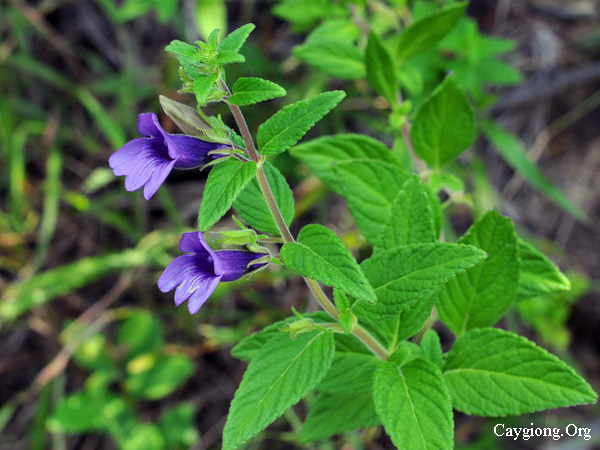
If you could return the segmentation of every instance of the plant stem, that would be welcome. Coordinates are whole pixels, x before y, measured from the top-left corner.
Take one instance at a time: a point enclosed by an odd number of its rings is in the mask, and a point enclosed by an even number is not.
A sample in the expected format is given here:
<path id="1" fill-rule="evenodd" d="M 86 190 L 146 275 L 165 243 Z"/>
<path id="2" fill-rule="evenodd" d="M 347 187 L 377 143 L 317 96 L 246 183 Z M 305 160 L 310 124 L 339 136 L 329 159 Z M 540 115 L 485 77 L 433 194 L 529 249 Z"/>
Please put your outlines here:
<path id="1" fill-rule="evenodd" d="M 251 160 L 258 164 L 257 174 L 256 174 L 259 185 L 269 209 L 282 236 L 284 243 L 293 243 L 295 240 L 288 227 L 277 204 L 274 196 L 265 174 L 261 159 L 257 151 L 251 136 L 248 126 L 239 106 L 226 102 L 233 115 L 245 144 Z M 302 277 L 321 307 L 335 319 L 338 320 L 339 314 L 334 304 L 324 292 L 318 282 L 306 277 Z M 386 349 L 366 330 L 357 324 L 352 330 L 354 335 L 368 348 L 378 357 L 384 360 L 388 359 L 389 355 Z M 221 87 L 229 92 L 228 88 L 221 79 Z"/>

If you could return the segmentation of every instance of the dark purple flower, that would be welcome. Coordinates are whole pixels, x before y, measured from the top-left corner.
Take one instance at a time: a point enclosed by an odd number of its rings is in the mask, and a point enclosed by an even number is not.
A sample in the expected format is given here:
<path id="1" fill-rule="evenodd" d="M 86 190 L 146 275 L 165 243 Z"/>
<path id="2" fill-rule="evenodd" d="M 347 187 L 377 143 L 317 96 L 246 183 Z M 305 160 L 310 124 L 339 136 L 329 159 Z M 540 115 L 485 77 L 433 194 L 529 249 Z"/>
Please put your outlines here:
<path id="1" fill-rule="evenodd" d="M 190 169 L 204 165 L 220 155 L 209 155 L 209 151 L 228 147 L 227 145 L 208 142 L 191 136 L 171 134 L 165 132 L 159 124 L 157 116 L 153 113 L 145 113 L 138 116 L 138 131 L 141 135 L 148 136 L 132 140 L 110 156 L 109 164 L 116 176 L 125 175 L 125 187 L 127 191 L 134 191 L 144 186 L 144 196 L 147 200 L 152 197 L 164 181 L 173 168 L 182 169 Z"/>
<path id="2" fill-rule="evenodd" d="M 175 304 L 178 306 L 189 298 L 188 307 L 191 314 L 195 314 L 214 291 L 220 281 L 235 281 L 244 275 L 265 265 L 265 262 L 250 263 L 267 255 L 262 253 L 255 253 L 247 251 L 229 250 L 213 251 L 207 244 L 201 232 L 183 233 L 179 247 L 182 252 L 191 254 L 179 256 L 168 265 L 158 281 L 158 287 L 163 292 L 168 292 L 177 287 L 175 294 Z"/>

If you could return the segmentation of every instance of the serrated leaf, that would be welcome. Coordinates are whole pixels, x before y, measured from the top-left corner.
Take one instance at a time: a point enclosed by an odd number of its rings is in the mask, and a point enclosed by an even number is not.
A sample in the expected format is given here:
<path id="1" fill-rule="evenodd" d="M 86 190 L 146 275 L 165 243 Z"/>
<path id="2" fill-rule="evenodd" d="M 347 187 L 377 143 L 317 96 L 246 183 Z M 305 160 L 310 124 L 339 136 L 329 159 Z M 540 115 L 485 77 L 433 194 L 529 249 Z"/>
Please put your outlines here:
<path id="1" fill-rule="evenodd" d="M 315 389 L 319 391 L 338 394 L 349 393 L 361 394 L 370 392 L 372 386 L 373 374 L 382 362 L 371 353 L 360 353 L 341 351 L 336 351 L 335 357 L 327 374 Z"/>
<path id="2" fill-rule="evenodd" d="M 252 227 L 261 232 L 279 236 L 280 232 L 275 222 L 257 181 L 254 177 L 234 202 L 234 207 L 240 214 L 245 222 Z M 288 184 L 284 176 L 270 163 L 266 162 L 263 166 L 265 171 L 266 176 L 278 206 L 287 225 L 289 226 L 294 216 L 295 208 L 293 193 Z"/>
<path id="3" fill-rule="evenodd" d="M 484 122 L 483 130 L 486 136 L 503 159 L 529 183 L 544 194 L 548 198 L 580 221 L 589 220 L 584 213 L 566 197 L 564 193 L 552 184 L 529 158 L 525 149 L 520 141 L 514 136 L 508 132 L 500 128 L 491 121 Z"/>
<path id="4" fill-rule="evenodd" d="M 218 54 L 213 63 L 222 65 L 234 63 L 241 63 L 245 62 L 245 57 L 241 54 L 231 51 L 221 50 Z"/>
<path id="5" fill-rule="evenodd" d="M 473 266 L 485 258 L 484 252 L 472 246 L 443 243 L 409 245 L 376 253 L 360 265 L 374 289 L 377 296 L 377 303 L 373 304 L 359 302 L 354 305 L 353 311 L 359 319 L 369 323 L 376 323 L 391 318 L 412 304 L 436 293 L 449 278 Z"/>
<path id="6" fill-rule="evenodd" d="M 220 51 L 238 52 L 242 47 L 247 39 L 249 35 L 254 29 L 255 25 L 251 23 L 248 23 L 228 34 L 222 41 L 219 46 Z"/>
<path id="7" fill-rule="evenodd" d="M 384 228 L 390 217 L 393 203 L 396 197 L 409 176 L 403 169 L 396 165 L 381 161 L 369 160 L 354 160 L 338 163 L 333 167 L 344 196 L 348 204 L 349 209 L 362 234 L 371 242 L 377 242 L 380 238 Z"/>
<path id="8" fill-rule="evenodd" d="M 529 413 L 542 410 L 595 402 L 598 396 L 589 385 L 570 367 L 553 355 L 524 338 L 509 332 L 494 328 L 473 329 L 457 340 L 447 357 L 444 369 L 444 376 L 451 395 L 454 408 L 464 413 L 492 417 Z"/>
<path id="9" fill-rule="evenodd" d="M 441 369 L 443 365 L 443 354 L 440 339 L 438 333 L 433 329 L 429 329 L 423 336 L 420 344 L 421 348 L 421 355 L 426 359 L 433 363 L 439 368 Z"/>
<path id="10" fill-rule="evenodd" d="M 273 82 L 259 78 L 242 77 L 237 80 L 232 89 L 233 93 L 228 99 L 230 103 L 241 106 L 252 104 L 279 97 L 285 96 L 286 92 L 284 88 Z"/>
<path id="11" fill-rule="evenodd" d="M 232 158 L 217 165 L 210 173 L 207 180 L 198 217 L 198 224 L 199 230 L 204 232 L 210 228 L 229 210 L 236 199 L 256 174 L 257 166 L 255 162 L 251 161 L 245 163 Z"/>
<path id="12" fill-rule="evenodd" d="M 347 95 L 342 91 L 329 91 L 317 95 L 309 99 L 300 101 L 284 107 L 259 127 L 257 139 L 261 154 L 272 155 L 278 154 L 288 149 L 297 143 L 305 133 L 338 104 Z"/>
<path id="13" fill-rule="evenodd" d="M 365 54 L 366 72 L 367 80 L 377 93 L 384 97 L 392 105 L 398 104 L 398 95 L 399 85 L 396 65 L 393 61 L 388 51 L 384 46 L 379 36 L 371 31 L 368 37 L 368 41 Z"/>
<path id="14" fill-rule="evenodd" d="M 521 262 L 519 276 L 519 282 L 516 300 L 522 300 L 563 291 L 567 291 L 571 288 L 571 284 L 567 277 L 541 252 L 531 245 L 522 239 L 518 237 L 518 250 Z"/>
<path id="15" fill-rule="evenodd" d="M 298 319 L 295 315 L 274 323 L 265 327 L 260 331 L 254 333 L 241 340 L 231 351 L 233 356 L 244 361 L 251 361 L 265 344 L 276 335 L 280 333 L 280 329 L 285 325 Z M 334 320 L 331 316 L 324 311 L 318 311 L 313 313 L 303 314 L 303 317 L 312 319 L 316 322 L 322 323 L 325 322 L 333 322 Z"/>
<path id="16" fill-rule="evenodd" d="M 458 242 L 462 244 L 470 244 L 486 252 L 489 258 L 472 268 L 450 280 L 439 292 L 436 302 L 441 320 L 456 334 L 459 335 L 472 328 L 492 325 L 500 319 L 514 301 L 518 287 L 519 267 L 516 232 L 511 221 L 494 211 L 490 211 L 475 223 Z"/>
<path id="17" fill-rule="evenodd" d="M 460 2 L 449 6 L 429 16 L 419 20 L 413 23 L 402 32 L 398 45 L 398 51 L 396 57 L 396 62 L 403 62 L 421 54 L 433 48 L 445 36 L 451 31 L 463 15 L 468 2 Z"/>
<path id="18" fill-rule="evenodd" d="M 323 393 L 319 395 L 310 410 L 299 436 L 300 443 L 306 443 L 327 438 L 337 434 L 364 428 L 378 426 L 381 422 L 376 413 L 373 403 L 372 395 L 368 392 L 361 394 L 333 394 Z"/>
<path id="19" fill-rule="evenodd" d="M 173 40 L 170 44 L 165 47 L 165 51 L 173 54 L 177 59 L 182 66 L 186 65 L 188 61 L 192 56 L 196 55 L 198 49 L 196 46 L 183 42 L 179 40 Z"/>
<path id="20" fill-rule="evenodd" d="M 393 202 L 389 219 L 383 230 L 379 240 L 376 244 L 376 249 L 390 249 L 404 245 L 422 243 L 434 243 L 437 239 L 431 208 L 424 185 L 418 175 L 412 175 L 404 184 Z"/>
<path id="21" fill-rule="evenodd" d="M 321 380 L 328 370 L 334 355 L 334 341 L 331 333 L 323 332 L 300 334 L 293 342 L 288 335 L 283 333 L 275 336 L 265 345 L 252 361 L 248 368 L 232 403 L 223 434 L 223 450 L 233 450 L 239 447 L 270 424 L 288 408 L 296 403 Z"/>
<path id="22" fill-rule="evenodd" d="M 193 89 L 198 105 L 202 106 L 206 105 L 208 96 L 218 77 L 218 74 L 214 74 L 210 76 L 199 76 L 194 78 Z"/>
<path id="23" fill-rule="evenodd" d="M 381 419 L 385 429 L 399 450 L 429 450 L 452 449 L 454 443 L 452 409 L 451 400 L 440 371 L 434 364 L 421 358 L 417 358 L 399 367 L 395 363 L 388 362 L 382 365 L 374 375 L 373 394 L 376 412 Z"/>
<path id="24" fill-rule="evenodd" d="M 320 137 L 298 145 L 291 150 L 291 154 L 304 163 L 325 183 L 334 191 L 341 194 L 342 191 L 338 184 L 337 177 L 333 169 L 333 164 L 356 159 L 370 159 L 383 161 L 398 165 L 398 161 L 387 147 L 379 141 L 368 136 L 356 134 L 339 134 L 331 136 Z"/>
<path id="25" fill-rule="evenodd" d="M 365 77 L 365 67 L 363 56 L 357 46 L 351 42 L 335 40 L 319 40 L 314 42 L 308 42 L 294 47 L 293 53 L 296 57 L 319 70 L 327 75 L 335 78 L 351 80 Z"/>
<path id="26" fill-rule="evenodd" d="M 416 155 L 431 166 L 439 167 L 444 163 L 455 158 L 472 144 L 476 135 L 476 127 L 473 109 L 465 94 L 455 81 L 454 77 L 450 75 L 437 87 L 417 112 L 411 128 L 411 137 Z"/>
<path id="27" fill-rule="evenodd" d="M 375 301 L 375 294 L 372 288 L 355 259 L 339 238 L 329 229 L 321 225 L 312 224 L 304 227 L 300 232 L 296 243 L 285 243 L 281 250 L 281 257 L 286 266 L 291 270 L 299 274 L 336 288 L 357 298 L 367 301 Z"/>

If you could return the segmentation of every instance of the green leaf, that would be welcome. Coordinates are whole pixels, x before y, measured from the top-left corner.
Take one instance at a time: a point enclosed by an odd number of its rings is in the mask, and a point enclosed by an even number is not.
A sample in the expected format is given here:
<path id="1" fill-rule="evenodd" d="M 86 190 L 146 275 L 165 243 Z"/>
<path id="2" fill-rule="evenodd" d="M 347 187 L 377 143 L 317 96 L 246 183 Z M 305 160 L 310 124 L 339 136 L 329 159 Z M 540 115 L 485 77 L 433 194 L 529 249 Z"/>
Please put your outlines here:
<path id="1" fill-rule="evenodd" d="M 320 137 L 298 145 L 291 150 L 291 154 L 304 163 L 325 183 L 333 190 L 338 193 L 342 193 L 337 177 L 333 169 L 333 165 L 340 162 L 358 159 L 374 159 L 398 165 L 398 161 L 387 147 L 379 141 L 368 136 L 356 134 L 339 134 L 331 136 Z"/>
<path id="2" fill-rule="evenodd" d="M 120 326 L 116 338 L 116 344 L 121 348 L 121 352 L 127 361 L 141 354 L 155 351 L 161 349 L 164 345 L 163 332 L 161 324 L 156 317 L 148 311 L 143 309 L 130 310 L 128 317 Z"/>
<path id="3" fill-rule="evenodd" d="M 354 393 L 357 394 L 370 393 L 372 385 L 373 374 L 382 362 L 371 353 L 360 353 L 341 351 L 336 351 L 335 356 L 328 372 L 321 382 L 316 388 L 318 391 L 336 394 Z"/>
<path id="4" fill-rule="evenodd" d="M 115 437 L 119 444 L 119 448 L 123 450 L 137 450 L 141 448 L 145 450 L 161 450 L 165 449 L 165 439 L 162 434 L 160 429 L 154 424 L 142 422 L 135 422 L 127 426 L 127 433 L 120 434 Z"/>
<path id="5" fill-rule="evenodd" d="M 376 244 L 376 249 L 389 249 L 409 244 L 426 243 L 434 243 L 437 239 L 431 208 L 424 185 L 418 175 L 413 175 L 407 180 L 398 193 L 392 205 L 389 219 L 383 230 L 379 240 Z"/>
<path id="6" fill-rule="evenodd" d="M 259 78 L 240 77 L 233 86 L 233 94 L 227 99 L 230 103 L 241 106 L 252 104 L 279 97 L 285 96 L 286 92 L 284 88 L 273 82 Z"/>
<path id="7" fill-rule="evenodd" d="M 56 408 L 48 419 L 47 426 L 50 431 L 57 433 L 80 433 L 103 428 L 102 412 L 108 399 L 101 398 L 93 395 L 85 391 L 82 391 L 63 398 L 59 403 Z"/>
<path id="8" fill-rule="evenodd" d="M 376 253 L 361 264 L 364 272 L 374 289 L 377 296 L 377 304 L 368 304 L 361 302 L 355 304 L 353 310 L 359 319 L 374 324 L 392 317 L 417 301 L 421 301 L 437 292 L 442 285 L 451 277 L 471 267 L 486 257 L 485 253 L 473 246 L 442 243 L 409 245 Z"/>
<path id="9" fill-rule="evenodd" d="M 308 130 L 337 105 L 347 95 L 342 91 L 329 91 L 317 95 L 309 99 L 300 101 L 284 107 L 259 127 L 257 139 L 261 153 L 265 155 L 273 155 L 281 153 L 296 144 Z"/>
<path id="10" fill-rule="evenodd" d="M 197 102 L 199 106 L 203 106 L 207 104 L 207 100 L 212 88 L 214 85 L 218 77 L 218 74 L 214 74 L 210 76 L 199 76 L 194 78 L 193 89 Z"/>
<path id="11" fill-rule="evenodd" d="M 548 259 L 544 254 L 519 237 L 517 240 L 519 257 L 521 262 L 520 266 L 518 290 L 516 300 L 522 300 L 564 291 L 568 291 L 571 287 L 570 281 L 553 262 Z"/>
<path id="12" fill-rule="evenodd" d="M 493 325 L 502 317 L 514 301 L 517 292 L 519 275 L 519 261 L 516 232 L 511 221 L 494 211 L 490 211 L 475 223 L 464 236 L 459 239 L 459 244 L 470 244 L 488 253 L 488 258 L 474 267 L 450 280 L 439 292 L 436 302 L 441 319 L 457 336 L 472 328 Z"/>
<path id="13" fill-rule="evenodd" d="M 198 47 L 178 40 L 173 40 L 170 44 L 166 46 L 165 51 L 173 54 L 177 59 L 182 66 L 186 65 L 189 59 L 193 56 L 197 54 Z"/>
<path id="14" fill-rule="evenodd" d="M 199 439 L 199 434 L 194 425 L 195 407 L 190 403 L 181 403 L 176 406 L 166 411 L 161 415 L 159 423 L 161 431 L 166 441 L 166 449 L 171 450 L 180 449 L 182 450 L 191 448 Z"/>
<path id="15" fill-rule="evenodd" d="M 400 166 L 381 161 L 369 160 L 353 160 L 335 164 L 334 169 L 351 213 L 362 234 L 371 242 L 378 242 L 391 213 L 393 203 L 398 193 L 410 176 L 399 167 Z"/>
<path id="16" fill-rule="evenodd" d="M 230 208 L 238 196 L 255 176 L 257 169 L 256 163 L 252 161 L 244 163 L 236 159 L 232 158 L 217 165 L 210 173 L 207 180 L 198 217 L 198 226 L 200 231 L 206 231 L 214 225 Z"/>
<path id="17" fill-rule="evenodd" d="M 326 285 L 334 287 L 357 298 L 372 302 L 376 300 L 373 289 L 355 259 L 339 238 L 329 229 L 321 225 L 313 224 L 304 227 L 300 232 L 296 243 L 285 243 L 281 250 L 281 257 L 286 266 L 291 270 L 303 276 L 319 281 Z"/>
<path id="18" fill-rule="evenodd" d="M 384 46 L 379 36 L 371 31 L 369 35 L 365 54 L 366 72 L 367 79 L 371 86 L 392 105 L 398 104 L 398 97 L 399 83 L 396 65 L 388 51 Z"/>
<path id="19" fill-rule="evenodd" d="M 454 443 L 452 409 L 451 400 L 440 371 L 434 364 L 419 357 L 399 367 L 395 363 L 388 362 L 382 365 L 375 374 L 373 388 L 373 396 L 376 410 L 393 442 L 399 449 L 422 450 L 452 449 Z"/>
<path id="20" fill-rule="evenodd" d="M 433 363 L 439 368 L 441 369 L 443 365 L 443 354 L 440 339 L 438 333 L 433 329 L 429 329 L 423 336 L 420 344 L 421 346 L 421 353 L 423 357 Z"/>
<path id="21" fill-rule="evenodd" d="M 248 368 L 232 403 L 223 434 L 223 450 L 233 450 L 239 447 L 270 424 L 288 408 L 296 403 L 323 378 L 329 368 L 334 355 L 334 341 L 331 333 L 323 332 L 312 332 L 299 335 L 294 341 L 286 334 L 278 334 L 266 344 L 251 362 Z"/>
<path id="22" fill-rule="evenodd" d="M 239 53 L 228 51 L 220 51 L 216 59 L 215 57 L 214 63 L 222 65 L 234 63 L 241 63 L 245 62 L 245 57 Z"/>
<path id="23" fill-rule="evenodd" d="M 167 355 L 148 353 L 139 356 L 129 362 L 127 366 L 128 375 L 125 381 L 125 386 L 127 390 L 133 397 L 154 400 L 167 396 L 193 374 L 194 370 L 194 366 L 191 360 L 185 356 L 181 355 Z"/>
<path id="24" fill-rule="evenodd" d="M 351 42 L 336 40 L 319 40 L 315 42 L 308 42 L 294 47 L 293 51 L 293 55 L 331 77 L 348 80 L 363 78 L 365 77 L 365 64 L 360 50 Z"/>
<path id="25" fill-rule="evenodd" d="M 78 365 L 92 370 L 101 369 L 110 369 L 115 366 L 115 362 L 113 361 L 106 345 L 106 339 L 101 333 L 95 333 L 78 346 L 73 356 Z"/>
<path id="26" fill-rule="evenodd" d="M 280 334 L 280 329 L 285 325 L 298 319 L 295 315 L 267 326 L 260 331 L 252 334 L 243 339 L 233 348 L 231 352 L 233 356 L 244 361 L 251 361 L 264 345 L 276 335 Z M 333 322 L 333 319 L 324 311 L 318 311 L 314 313 L 303 314 L 303 317 L 312 319 L 317 322 Z"/>
<path id="27" fill-rule="evenodd" d="M 255 177 L 246 187 L 234 202 L 234 208 L 239 212 L 243 219 L 247 224 L 261 232 L 279 236 L 280 232 L 275 222 L 257 181 Z M 294 216 L 295 208 L 293 193 L 288 184 L 284 176 L 274 166 L 267 162 L 263 166 L 268 181 L 278 206 L 287 225 L 289 226 Z"/>
<path id="28" fill-rule="evenodd" d="M 557 188 L 543 175 L 534 163 L 530 160 L 526 150 L 518 139 L 508 132 L 500 128 L 491 121 L 484 122 L 483 130 L 486 136 L 503 159 L 529 183 L 534 187 L 540 191 L 547 197 L 574 217 L 581 221 L 587 221 L 588 219 L 586 215 L 566 197 L 564 193 Z"/>
<path id="29" fill-rule="evenodd" d="M 411 128 L 411 137 L 416 155 L 431 166 L 439 167 L 444 163 L 457 157 L 473 143 L 476 135 L 475 119 L 473 109 L 462 89 L 457 84 L 454 77 L 450 75 L 437 87 L 417 112 Z"/>
<path id="30" fill-rule="evenodd" d="M 444 376 L 451 395 L 454 408 L 464 413 L 490 417 L 524 414 L 547 409 L 570 406 L 595 402 L 598 396 L 589 385 L 570 367 L 553 355 L 524 338 L 509 332 L 492 328 L 473 329 L 457 340 L 447 357 L 444 369 Z"/>
<path id="31" fill-rule="evenodd" d="M 429 16 L 419 20 L 413 23 L 402 32 L 398 45 L 398 51 L 396 57 L 396 62 L 403 62 L 432 49 L 445 36 L 451 31 L 463 15 L 468 3 L 466 2 L 460 2 L 449 6 Z"/>
<path id="32" fill-rule="evenodd" d="M 241 49 L 247 39 L 249 35 L 254 29 L 255 25 L 251 23 L 248 23 L 228 34 L 222 41 L 219 46 L 220 51 L 237 52 Z"/>
<path id="33" fill-rule="evenodd" d="M 375 411 L 371 392 L 360 394 L 333 394 L 323 393 L 319 395 L 310 410 L 299 436 L 300 443 L 307 443 L 326 438 L 339 434 L 359 429 L 378 426 L 381 422 Z"/>

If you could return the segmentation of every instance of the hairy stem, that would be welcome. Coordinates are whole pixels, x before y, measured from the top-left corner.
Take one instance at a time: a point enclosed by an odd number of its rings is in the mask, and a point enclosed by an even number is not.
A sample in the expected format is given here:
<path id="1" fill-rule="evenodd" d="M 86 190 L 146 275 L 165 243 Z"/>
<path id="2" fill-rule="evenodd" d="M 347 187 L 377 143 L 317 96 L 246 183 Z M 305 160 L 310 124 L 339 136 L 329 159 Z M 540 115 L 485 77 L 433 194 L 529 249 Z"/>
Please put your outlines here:
<path id="1" fill-rule="evenodd" d="M 239 106 L 226 102 L 233 115 L 237 124 L 251 160 L 258 164 L 257 175 L 257 180 L 266 202 L 285 243 L 296 242 L 288 227 L 277 204 L 263 168 L 262 162 L 252 139 L 248 126 Z M 340 314 L 334 304 L 324 292 L 318 282 L 306 277 L 302 277 L 321 307 L 337 320 Z M 378 357 L 385 360 L 389 358 L 387 350 L 366 330 L 357 324 L 352 331 L 354 335 Z M 229 92 L 228 88 L 221 80 L 221 86 Z"/>

